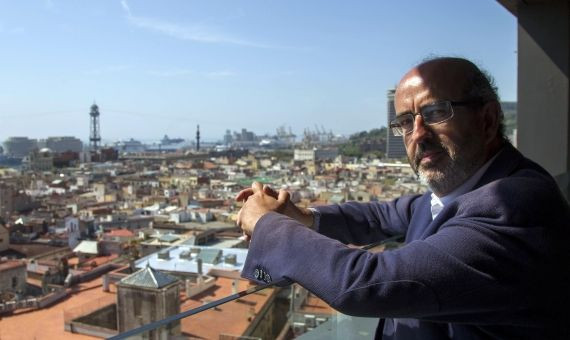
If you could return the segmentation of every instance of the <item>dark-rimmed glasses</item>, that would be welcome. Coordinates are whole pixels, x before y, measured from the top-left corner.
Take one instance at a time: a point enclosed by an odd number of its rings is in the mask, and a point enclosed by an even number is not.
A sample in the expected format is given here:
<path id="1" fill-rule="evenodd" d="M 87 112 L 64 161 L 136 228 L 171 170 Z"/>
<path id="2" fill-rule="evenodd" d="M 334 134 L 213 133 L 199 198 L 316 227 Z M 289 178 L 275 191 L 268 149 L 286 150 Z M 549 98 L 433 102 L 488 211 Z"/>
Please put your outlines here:
<path id="1" fill-rule="evenodd" d="M 415 116 L 422 116 L 424 123 L 430 125 L 442 123 L 450 119 L 454 116 L 453 106 L 460 106 L 471 105 L 477 101 L 472 100 L 467 101 L 444 101 L 420 107 L 419 113 L 408 112 L 398 115 L 395 119 L 390 122 L 390 128 L 395 136 L 402 136 L 411 133 L 414 129 Z"/>

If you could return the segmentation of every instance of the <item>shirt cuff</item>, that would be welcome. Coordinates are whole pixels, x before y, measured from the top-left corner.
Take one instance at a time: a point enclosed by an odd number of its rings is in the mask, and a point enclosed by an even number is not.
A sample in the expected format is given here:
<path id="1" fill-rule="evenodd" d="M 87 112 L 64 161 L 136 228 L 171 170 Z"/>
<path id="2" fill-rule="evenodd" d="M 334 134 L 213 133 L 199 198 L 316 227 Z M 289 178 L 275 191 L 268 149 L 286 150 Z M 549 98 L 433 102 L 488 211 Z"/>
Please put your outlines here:
<path id="1" fill-rule="evenodd" d="M 317 209 L 313 208 L 307 208 L 312 212 L 313 218 L 313 222 L 311 226 L 310 227 L 311 229 L 316 230 L 319 228 L 320 224 L 320 219 L 321 215 L 319 211 Z"/>

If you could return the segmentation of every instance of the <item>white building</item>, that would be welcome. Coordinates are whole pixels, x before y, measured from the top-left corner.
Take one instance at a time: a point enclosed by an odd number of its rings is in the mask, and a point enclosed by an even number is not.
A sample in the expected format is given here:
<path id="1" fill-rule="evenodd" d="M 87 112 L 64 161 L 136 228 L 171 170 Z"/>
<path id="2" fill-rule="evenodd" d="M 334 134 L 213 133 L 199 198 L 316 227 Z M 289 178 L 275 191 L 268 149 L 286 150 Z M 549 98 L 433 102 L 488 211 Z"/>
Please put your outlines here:
<path id="1" fill-rule="evenodd" d="M 332 160 L 336 158 L 339 154 L 337 148 L 315 148 L 311 149 L 294 149 L 294 161 L 305 161 L 326 160 Z"/>
<path id="2" fill-rule="evenodd" d="M 4 143 L 5 148 L 4 153 L 7 155 L 17 157 L 24 157 L 28 155 L 33 149 L 37 148 L 37 141 L 34 139 L 30 139 L 26 137 L 9 137 Z"/>
<path id="3" fill-rule="evenodd" d="M 53 162 L 53 152 L 48 148 L 43 148 L 39 150 L 33 150 L 29 155 L 29 166 L 31 170 L 36 171 L 52 171 L 54 167 Z"/>
<path id="4" fill-rule="evenodd" d="M 49 137 L 45 140 L 42 140 L 39 142 L 40 146 L 49 148 L 56 153 L 69 152 L 67 151 L 77 152 L 81 152 L 83 148 L 83 145 L 80 139 L 70 136 L 58 136 L 54 137 Z"/>
<path id="5" fill-rule="evenodd" d="M 182 210 L 178 210 L 180 211 L 171 212 L 168 220 L 178 224 L 186 222 L 190 222 L 192 218 L 192 216 L 188 211 Z"/>
<path id="6" fill-rule="evenodd" d="M 80 233 L 79 223 L 79 219 L 75 217 L 70 216 L 65 218 L 65 228 L 68 238 L 68 245 L 70 249 L 74 249 L 79 243 Z"/>
<path id="7" fill-rule="evenodd" d="M 146 150 L 146 146 L 144 144 L 137 140 L 132 139 L 125 141 L 120 141 L 115 143 L 115 147 L 119 152 L 128 153 L 132 153 L 143 152 Z"/>
<path id="8" fill-rule="evenodd" d="M 313 149 L 294 149 L 294 160 L 297 161 L 314 161 L 315 159 L 315 150 Z"/>

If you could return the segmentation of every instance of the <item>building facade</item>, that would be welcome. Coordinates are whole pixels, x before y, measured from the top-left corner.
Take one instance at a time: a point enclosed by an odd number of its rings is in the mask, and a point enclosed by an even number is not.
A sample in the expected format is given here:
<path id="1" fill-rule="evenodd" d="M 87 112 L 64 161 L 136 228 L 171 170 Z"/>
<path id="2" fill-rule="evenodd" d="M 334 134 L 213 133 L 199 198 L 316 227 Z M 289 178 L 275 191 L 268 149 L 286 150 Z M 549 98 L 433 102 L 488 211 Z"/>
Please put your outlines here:
<path id="1" fill-rule="evenodd" d="M 7 250 L 9 247 L 9 231 L 4 225 L 0 224 L 0 252 Z"/>
<path id="2" fill-rule="evenodd" d="M 398 159 L 407 157 L 407 156 L 402 136 L 395 136 L 392 132 L 388 127 L 387 132 L 386 157 L 394 159 Z M 390 89 L 387 94 L 387 119 L 388 117 L 387 126 L 389 127 L 391 122 L 396 116 L 394 101 L 395 89 Z"/>
<path id="3" fill-rule="evenodd" d="M 37 141 L 34 139 L 30 139 L 26 137 L 9 137 L 4 143 L 4 149 L 5 154 L 10 156 L 17 157 L 24 157 L 28 155 L 33 149 L 37 148 Z"/>
<path id="4" fill-rule="evenodd" d="M 315 150 L 313 149 L 294 149 L 294 160 L 297 161 L 314 161 L 315 159 Z"/>
<path id="5" fill-rule="evenodd" d="M 56 153 L 61 153 L 70 151 L 73 152 L 81 152 L 83 149 L 83 145 L 80 139 L 70 136 L 55 136 L 53 137 L 48 137 L 47 139 L 39 141 L 38 146 L 41 148 L 45 147 L 50 149 Z"/>
<path id="6" fill-rule="evenodd" d="M 54 168 L 54 159 L 52 150 L 48 148 L 44 148 L 40 150 L 33 150 L 29 155 L 29 168 L 34 171 L 52 171 Z"/>
<path id="7" fill-rule="evenodd" d="M 30 196 L 26 195 L 25 193 L 18 190 L 15 186 L 8 184 L 0 182 L 0 217 L 7 218 L 11 213 L 15 212 L 19 212 L 33 207 L 33 202 Z"/>
<path id="8" fill-rule="evenodd" d="M 26 277 L 27 271 L 25 262 L 18 260 L 5 260 L 0 259 L 0 293 L 4 293 L 8 292 L 15 293 L 24 293 L 26 290 Z"/>
<path id="9" fill-rule="evenodd" d="M 153 269 L 148 266 L 122 279 L 117 285 L 118 289 L 117 296 L 118 328 L 119 332 L 123 332 L 152 322 L 160 320 L 180 312 L 180 296 L 179 280 L 176 278 Z M 180 320 L 154 330 L 148 332 L 146 338 L 151 339 L 169 339 L 180 334 Z"/>

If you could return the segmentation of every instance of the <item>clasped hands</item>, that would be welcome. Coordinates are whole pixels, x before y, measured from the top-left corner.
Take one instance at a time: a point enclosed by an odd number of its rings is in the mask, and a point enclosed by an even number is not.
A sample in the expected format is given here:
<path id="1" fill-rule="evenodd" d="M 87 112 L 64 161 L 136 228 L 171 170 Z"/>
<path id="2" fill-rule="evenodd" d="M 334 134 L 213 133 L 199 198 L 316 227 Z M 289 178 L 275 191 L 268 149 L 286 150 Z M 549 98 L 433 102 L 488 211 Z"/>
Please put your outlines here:
<path id="1" fill-rule="evenodd" d="M 291 202 L 289 192 L 280 188 L 279 193 L 267 185 L 263 185 L 258 182 L 253 182 L 251 188 L 245 189 L 239 192 L 236 197 L 236 201 L 243 201 L 245 202 L 238 214 L 237 219 L 237 224 L 243 231 L 247 239 L 250 239 L 253 234 L 255 226 L 262 216 L 270 212 L 277 212 L 288 216 L 307 226 L 311 226 L 313 222 L 312 212 L 307 209 L 301 209 Z"/>

